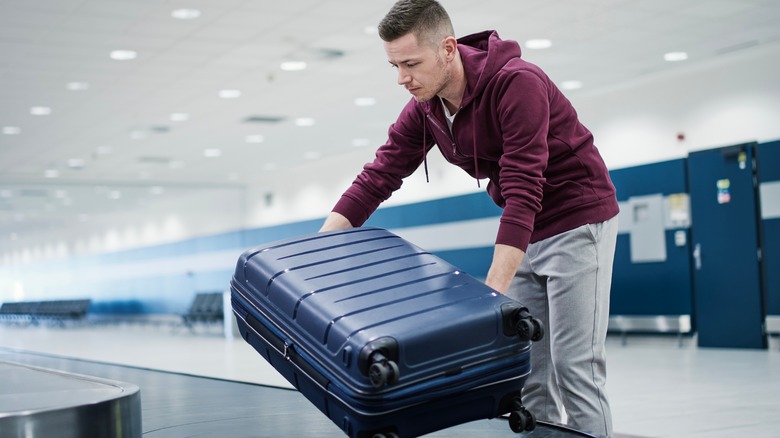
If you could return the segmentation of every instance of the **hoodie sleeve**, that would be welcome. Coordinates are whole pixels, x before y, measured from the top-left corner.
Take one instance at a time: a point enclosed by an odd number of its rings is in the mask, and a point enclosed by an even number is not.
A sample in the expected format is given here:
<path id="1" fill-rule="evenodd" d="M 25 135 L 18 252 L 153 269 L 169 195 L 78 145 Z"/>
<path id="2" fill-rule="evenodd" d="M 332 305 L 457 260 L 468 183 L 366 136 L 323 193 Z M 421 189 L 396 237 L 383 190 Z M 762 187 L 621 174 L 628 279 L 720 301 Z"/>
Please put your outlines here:
<path id="1" fill-rule="evenodd" d="M 501 85 L 495 89 L 498 106 L 498 116 L 503 138 L 503 150 L 500 160 L 499 184 L 505 205 L 495 243 L 504 244 L 526 250 L 534 227 L 535 216 L 541 209 L 544 179 L 543 175 L 547 165 L 549 151 L 547 142 L 550 119 L 550 108 L 547 82 L 535 73 L 527 70 L 516 70 L 509 73 Z"/>
<path id="2" fill-rule="evenodd" d="M 377 150 L 374 160 L 364 166 L 362 171 L 334 206 L 333 211 L 341 214 L 347 218 L 353 226 L 361 226 L 379 206 L 384 201 L 390 197 L 393 192 L 401 187 L 403 179 L 413 173 L 424 160 L 425 155 L 432 145 L 426 145 L 424 129 L 424 113 L 416 101 L 411 99 L 399 116 L 398 120 L 390 126 L 386 143 Z"/>

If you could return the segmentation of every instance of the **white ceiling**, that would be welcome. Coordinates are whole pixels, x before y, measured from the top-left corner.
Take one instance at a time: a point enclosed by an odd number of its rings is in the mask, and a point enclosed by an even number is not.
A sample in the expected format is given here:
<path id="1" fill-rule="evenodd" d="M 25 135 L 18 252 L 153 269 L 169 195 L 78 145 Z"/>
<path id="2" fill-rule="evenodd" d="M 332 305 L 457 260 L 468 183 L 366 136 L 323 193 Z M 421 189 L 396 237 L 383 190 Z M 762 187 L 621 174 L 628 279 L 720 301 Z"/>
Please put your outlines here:
<path id="1" fill-rule="evenodd" d="M 408 96 L 395 82 L 395 71 L 388 67 L 379 37 L 364 30 L 377 24 L 393 2 L 389 0 L 297 0 L 284 2 L 251 0 L 0 0 L 0 128 L 15 127 L 21 132 L 12 136 L 0 132 L 0 239 L 68 215 L 82 215 L 101 206 L 121 186 L 122 198 L 147 196 L 152 187 L 194 188 L 212 186 L 239 187 L 257 173 L 280 172 L 312 159 L 353 151 L 355 138 L 377 147 Z M 457 35 L 496 28 L 503 37 L 523 42 L 531 38 L 550 38 L 554 46 L 544 51 L 524 50 L 525 57 L 543 67 L 555 81 L 581 80 L 585 87 L 567 93 L 583 93 L 703 61 L 743 48 L 777 41 L 780 37 L 780 1 L 771 0 L 441 0 L 453 19 Z M 172 19 L 171 11 L 182 8 L 199 9 L 201 17 L 186 21 Z M 110 59 L 111 50 L 137 50 L 137 59 L 122 62 Z M 307 61 L 306 71 L 282 72 L 280 63 L 287 60 Z M 664 52 L 685 50 L 690 58 L 682 63 L 664 62 Z M 239 99 L 221 99 L 217 93 L 224 89 L 241 90 Z M 245 120 L 252 116 L 280 118 L 276 123 L 252 123 Z M 313 127 L 299 127 L 293 122 L 302 116 L 315 119 Z M 87 90 L 71 91 L 66 85 L 76 81 L 90 84 Z M 376 98 L 375 106 L 355 106 L 355 98 Z M 50 115 L 31 115 L 31 107 L 51 107 Z M 222 156 L 207 159 L 204 149 L 220 148 Z M 246 143 L 247 135 L 263 135 L 262 144 Z M 188 113 L 187 121 L 171 121 L 171 113 Z M 46 177 L 46 171 L 57 171 L 57 178 Z M 75 159 L 83 164 L 74 168 L 68 163 Z"/>

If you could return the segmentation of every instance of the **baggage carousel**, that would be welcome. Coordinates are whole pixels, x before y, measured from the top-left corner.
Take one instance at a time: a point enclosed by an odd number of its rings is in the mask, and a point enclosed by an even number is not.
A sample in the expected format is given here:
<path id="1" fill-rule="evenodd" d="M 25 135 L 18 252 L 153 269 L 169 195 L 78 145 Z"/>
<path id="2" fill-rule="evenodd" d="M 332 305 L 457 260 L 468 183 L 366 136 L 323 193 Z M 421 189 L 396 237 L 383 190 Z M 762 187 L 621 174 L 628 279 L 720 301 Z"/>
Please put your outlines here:
<path id="1" fill-rule="evenodd" d="M 0 438 L 73 437 L 173 438 L 184 437 L 335 437 L 343 437 L 341 430 L 296 391 L 282 388 L 109 364 L 0 348 Z M 507 421 L 497 419 L 472 422 L 427 435 L 432 438 L 462 438 L 479 436 L 502 437 L 567 438 L 590 436 L 540 421 L 534 431 L 518 435 L 510 431 Z"/>

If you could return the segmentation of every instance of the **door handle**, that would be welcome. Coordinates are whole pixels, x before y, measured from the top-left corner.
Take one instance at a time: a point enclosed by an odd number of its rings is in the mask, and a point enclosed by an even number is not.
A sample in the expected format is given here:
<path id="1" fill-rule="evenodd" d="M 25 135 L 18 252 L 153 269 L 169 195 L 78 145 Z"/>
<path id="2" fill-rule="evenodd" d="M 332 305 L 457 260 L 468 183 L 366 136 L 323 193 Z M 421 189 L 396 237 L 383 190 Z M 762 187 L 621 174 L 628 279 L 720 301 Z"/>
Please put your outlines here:
<path id="1" fill-rule="evenodd" d="M 698 243 L 696 243 L 693 252 L 694 261 L 696 270 L 701 270 L 701 245 Z"/>

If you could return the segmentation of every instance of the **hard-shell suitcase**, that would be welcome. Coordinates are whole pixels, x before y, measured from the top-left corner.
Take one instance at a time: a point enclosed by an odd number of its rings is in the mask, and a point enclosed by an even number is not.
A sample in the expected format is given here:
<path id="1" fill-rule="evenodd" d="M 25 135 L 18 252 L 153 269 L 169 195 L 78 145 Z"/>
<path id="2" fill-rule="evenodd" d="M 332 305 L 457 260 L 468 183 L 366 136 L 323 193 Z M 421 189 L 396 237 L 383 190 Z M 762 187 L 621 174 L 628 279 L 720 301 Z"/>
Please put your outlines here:
<path id="1" fill-rule="evenodd" d="M 243 338 L 350 437 L 417 436 L 469 421 L 510 414 L 510 427 L 517 432 L 534 429 L 535 419 L 520 403 L 520 392 L 530 369 L 530 341 L 542 338 L 540 322 L 529 315 L 527 309 L 451 265 L 386 230 L 375 228 L 357 228 L 349 230 L 319 233 L 277 242 L 245 252 L 239 259 L 231 284 L 233 309 Z"/>

